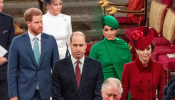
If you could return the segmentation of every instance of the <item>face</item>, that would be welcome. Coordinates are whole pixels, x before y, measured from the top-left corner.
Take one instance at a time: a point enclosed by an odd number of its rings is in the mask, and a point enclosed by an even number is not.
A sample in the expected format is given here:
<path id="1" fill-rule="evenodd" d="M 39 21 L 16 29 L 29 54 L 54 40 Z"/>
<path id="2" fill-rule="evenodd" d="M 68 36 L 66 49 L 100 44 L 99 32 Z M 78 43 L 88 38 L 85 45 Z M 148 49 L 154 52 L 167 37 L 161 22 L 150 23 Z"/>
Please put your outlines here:
<path id="1" fill-rule="evenodd" d="M 72 42 L 70 43 L 71 53 L 72 51 L 72 56 L 78 60 L 82 58 L 84 55 L 87 47 L 87 43 L 86 43 L 84 38 L 82 34 L 74 34 L 72 38 Z"/>
<path id="2" fill-rule="evenodd" d="M 150 45 L 144 49 L 136 49 L 136 51 L 139 57 L 140 61 L 144 64 L 144 62 L 148 62 L 151 56 L 152 50 L 151 45 Z"/>
<path id="3" fill-rule="evenodd" d="M 52 15 L 56 16 L 57 15 L 61 12 L 62 6 L 62 0 L 54 0 L 54 2 L 52 2 L 48 5 L 49 11 Z"/>
<path id="4" fill-rule="evenodd" d="M 108 86 L 107 85 L 106 90 L 103 94 L 102 90 L 101 92 L 103 99 L 104 100 L 120 100 L 121 96 L 121 95 L 117 87 L 116 88 L 110 87 L 112 86 Z"/>
<path id="5" fill-rule="evenodd" d="M 3 0 L 0 0 L 0 12 L 2 12 L 3 6 Z"/>
<path id="6" fill-rule="evenodd" d="M 103 29 L 103 33 L 104 37 L 108 39 L 109 40 L 115 40 L 115 38 L 117 31 L 118 30 L 114 29 L 113 28 L 106 25 L 105 25 Z"/>
<path id="7" fill-rule="evenodd" d="M 36 35 L 40 34 L 43 30 L 43 24 L 42 19 L 42 15 L 38 15 L 40 16 L 33 16 L 33 20 L 31 21 L 27 21 L 26 23 L 30 32 L 34 35 L 36 36 Z"/>

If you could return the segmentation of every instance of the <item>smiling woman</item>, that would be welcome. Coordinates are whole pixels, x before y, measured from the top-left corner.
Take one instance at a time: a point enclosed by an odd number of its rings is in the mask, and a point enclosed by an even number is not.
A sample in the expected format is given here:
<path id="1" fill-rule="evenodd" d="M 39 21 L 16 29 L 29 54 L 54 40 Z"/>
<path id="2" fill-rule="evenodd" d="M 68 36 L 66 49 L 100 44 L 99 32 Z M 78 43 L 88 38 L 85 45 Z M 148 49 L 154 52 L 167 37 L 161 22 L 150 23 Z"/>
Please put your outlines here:
<path id="1" fill-rule="evenodd" d="M 71 18 L 70 16 L 66 15 L 61 13 L 62 7 L 62 2 L 63 4 L 62 0 L 45 0 L 46 5 L 48 10 L 46 14 L 44 15 L 43 16 L 43 32 L 46 33 L 50 34 L 54 36 L 57 42 L 59 53 L 60 60 L 61 59 L 65 58 L 66 54 L 66 51 L 70 51 L 69 46 L 70 40 L 69 40 L 72 33 Z"/>
<path id="2" fill-rule="evenodd" d="M 113 28 L 106 25 L 105 24 L 103 31 L 104 37 L 108 39 L 109 40 L 115 40 L 115 35 L 116 37 L 117 30 L 113 29 Z"/>
<path id="3" fill-rule="evenodd" d="M 116 37 L 117 30 L 119 27 L 118 21 L 112 16 L 108 15 L 104 17 L 102 21 L 103 21 L 103 31 L 104 39 L 98 43 L 92 46 L 90 53 L 90 57 L 99 60 L 101 62 L 104 76 L 104 80 L 105 80 L 110 77 L 119 78 L 117 79 L 121 80 L 121 76 L 123 71 L 123 67 L 125 63 L 131 62 L 131 56 L 130 51 L 128 45 L 124 40 L 117 38 Z"/>

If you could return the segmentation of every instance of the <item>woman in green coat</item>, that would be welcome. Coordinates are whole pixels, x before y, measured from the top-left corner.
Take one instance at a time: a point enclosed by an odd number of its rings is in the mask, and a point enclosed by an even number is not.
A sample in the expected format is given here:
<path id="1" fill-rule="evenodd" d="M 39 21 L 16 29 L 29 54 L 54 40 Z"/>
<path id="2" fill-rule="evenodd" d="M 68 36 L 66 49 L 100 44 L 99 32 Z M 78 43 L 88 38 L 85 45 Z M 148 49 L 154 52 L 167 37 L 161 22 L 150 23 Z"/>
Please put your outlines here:
<path id="1" fill-rule="evenodd" d="M 104 80 L 105 80 L 110 77 L 112 77 L 117 78 L 121 80 L 122 73 L 124 65 L 124 64 L 132 61 L 131 59 L 131 55 L 129 47 L 127 43 L 123 40 L 115 37 L 117 32 L 117 30 L 119 27 L 118 21 L 112 16 L 108 15 L 103 18 L 103 31 L 104 39 L 99 42 L 96 44 L 92 46 L 90 53 L 90 58 L 93 58 L 98 60 L 101 62 L 104 76 Z"/>

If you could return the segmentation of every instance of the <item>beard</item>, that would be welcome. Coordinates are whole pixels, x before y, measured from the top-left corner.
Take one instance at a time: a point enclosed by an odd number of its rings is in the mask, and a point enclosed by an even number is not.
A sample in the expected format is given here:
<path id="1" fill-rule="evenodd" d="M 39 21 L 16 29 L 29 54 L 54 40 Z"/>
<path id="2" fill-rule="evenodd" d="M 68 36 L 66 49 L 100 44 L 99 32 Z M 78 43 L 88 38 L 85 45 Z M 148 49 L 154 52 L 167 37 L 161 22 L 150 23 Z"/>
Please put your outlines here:
<path id="1" fill-rule="evenodd" d="M 44 28 L 40 27 L 36 29 L 35 28 L 31 28 L 31 31 L 36 35 L 40 34 L 41 32 L 42 34 L 43 29 Z"/>

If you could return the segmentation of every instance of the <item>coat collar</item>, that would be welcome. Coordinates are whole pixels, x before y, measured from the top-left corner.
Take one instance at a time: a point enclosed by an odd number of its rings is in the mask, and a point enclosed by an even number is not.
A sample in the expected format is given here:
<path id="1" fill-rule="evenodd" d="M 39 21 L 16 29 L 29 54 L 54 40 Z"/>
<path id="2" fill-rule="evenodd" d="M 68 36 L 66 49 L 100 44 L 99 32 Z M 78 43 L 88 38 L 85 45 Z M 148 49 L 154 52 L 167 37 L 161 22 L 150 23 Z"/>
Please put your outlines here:
<path id="1" fill-rule="evenodd" d="M 41 33 L 41 53 L 39 65 L 41 65 L 44 58 L 46 52 L 48 48 L 47 49 L 47 45 L 50 45 L 48 43 L 50 42 L 47 42 L 47 36 L 46 38 L 44 33 Z"/>
<path id="2" fill-rule="evenodd" d="M 136 63 L 140 71 L 141 72 L 145 71 L 144 70 L 150 73 L 152 69 L 152 65 L 153 61 L 152 61 L 150 57 L 150 59 L 147 66 L 145 67 L 139 59 L 138 57 L 136 60 Z"/>
<path id="3" fill-rule="evenodd" d="M 32 48 L 30 41 L 30 39 L 27 31 L 23 36 L 24 36 L 23 41 L 24 39 L 24 44 L 28 52 L 28 53 L 30 56 L 32 60 L 36 67 L 37 66 L 38 66 L 36 62 Z"/>
<path id="4" fill-rule="evenodd" d="M 74 72 L 73 66 L 70 55 L 67 60 L 68 65 L 66 66 L 69 73 L 69 75 L 71 79 L 74 89 L 77 95 L 78 93 L 78 89 L 76 79 Z"/>
<path id="5" fill-rule="evenodd" d="M 84 66 L 83 64 L 83 69 L 81 77 L 80 84 L 79 93 L 80 91 L 80 94 L 83 89 L 83 85 L 87 83 L 84 82 L 88 81 L 86 79 L 88 73 L 88 69 L 89 61 L 87 57 L 85 57 Z"/>
<path id="6" fill-rule="evenodd" d="M 36 62 L 32 48 L 30 41 L 29 35 L 27 31 L 24 35 L 24 39 L 23 37 L 24 41 L 24 43 L 27 50 L 32 60 L 36 67 L 37 65 L 37 68 L 39 68 Z M 46 45 L 49 45 L 45 43 L 48 43 L 46 41 L 47 39 L 44 34 L 41 33 L 41 52 L 39 66 L 41 65 L 45 54 L 46 49 L 47 49 Z"/>

